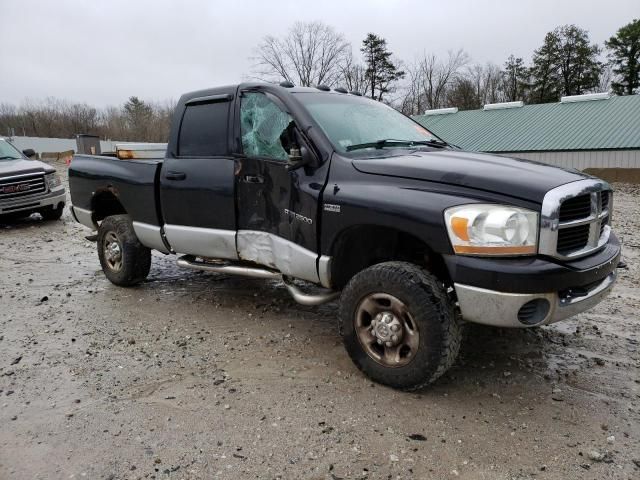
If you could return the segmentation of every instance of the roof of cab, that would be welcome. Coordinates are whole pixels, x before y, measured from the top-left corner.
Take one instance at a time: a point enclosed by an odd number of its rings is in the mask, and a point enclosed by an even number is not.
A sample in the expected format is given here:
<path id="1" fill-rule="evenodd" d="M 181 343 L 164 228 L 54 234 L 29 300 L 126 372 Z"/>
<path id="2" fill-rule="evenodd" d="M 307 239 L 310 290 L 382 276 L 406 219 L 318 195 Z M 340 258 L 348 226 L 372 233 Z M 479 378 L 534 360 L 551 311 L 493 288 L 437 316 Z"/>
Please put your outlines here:
<path id="1" fill-rule="evenodd" d="M 245 82 L 247 83 L 236 84 L 217 87 L 199 90 L 186 93 L 181 96 L 179 102 L 181 104 L 185 103 L 197 98 L 221 95 L 235 94 L 238 88 L 244 89 L 253 87 L 266 86 L 282 91 L 284 93 L 315 93 L 338 94 L 345 94 L 332 89 L 330 90 L 324 90 L 314 87 L 302 87 L 300 86 L 286 87 L 274 83 L 260 82 Z"/>

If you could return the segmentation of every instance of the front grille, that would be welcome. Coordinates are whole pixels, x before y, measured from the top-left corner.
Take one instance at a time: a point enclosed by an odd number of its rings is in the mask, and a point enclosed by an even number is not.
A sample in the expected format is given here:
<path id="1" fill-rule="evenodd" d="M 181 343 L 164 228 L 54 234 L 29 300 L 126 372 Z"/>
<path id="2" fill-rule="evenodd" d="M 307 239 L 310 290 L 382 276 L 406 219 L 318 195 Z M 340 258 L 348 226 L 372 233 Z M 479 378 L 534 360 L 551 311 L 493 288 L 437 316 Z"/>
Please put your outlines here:
<path id="1" fill-rule="evenodd" d="M 588 217 L 591 213 L 591 194 L 586 194 L 564 201 L 560 207 L 559 220 L 561 222 L 567 222 Z"/>
<path id="2" fill-rule="evenodd" d="M 608 209 L 609 203 L 609 191 L 603 191 L 602 190 L 600 200 L 601 198 L 600 206 L 601 204 L 601 210 L 603 211 Z"/>
<path id="3" fill-rule="evenodd" d="M 19 175 L 11 177 L 0 178 L 0 200 L 4 201 L 7 200 L 19 199 L 43 193 L 46 191 L 46 187 L 45 183 L 44 174 L 40 173 L 34 174 Z"/>
<path id="4" fill-rule="evenodd" d="M 602 235 L 605 229 L 606 225 L 608 225 L 609 221 L 609 217 L 607 216 L 605 216 L 602 220 L 600 226 L 600 231 L 599 229 L 600 235 Z"/>
<path id="5" fill-rule="evenodd" d="M 539 253 L 565 260 L 582 257 L 599 249 L 607 243 L 610 230 L 607 226 L 610 222 L 613 199 L 610 188 L 605 182 L 597 180 L 582 180 L 558 187 L 548 192 L 543 201 L 539 242 Z"/>
<path id="6" fill-rule="evenodd" d="M 571 227 L 559 230 L 557 241 L 557 252 L 563 255 L 567 255 L 574 251 L 582 249 L 586 247 L 588 243 L 590 230 L 590 224 L 586 224 L 573 227 Z"/>

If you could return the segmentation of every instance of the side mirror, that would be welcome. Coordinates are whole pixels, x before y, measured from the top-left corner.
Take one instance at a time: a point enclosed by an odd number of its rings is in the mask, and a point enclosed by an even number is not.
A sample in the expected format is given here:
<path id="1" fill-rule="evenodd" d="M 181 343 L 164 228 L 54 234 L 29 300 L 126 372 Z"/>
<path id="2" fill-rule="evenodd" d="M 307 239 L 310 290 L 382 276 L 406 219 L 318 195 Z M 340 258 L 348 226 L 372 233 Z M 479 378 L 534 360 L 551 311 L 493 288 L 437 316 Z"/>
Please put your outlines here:
<path id="1" fill-rule="evenodd" d="M 311 163 L 313 158 L 311 153 L 306 147 L 303 146 L 299 147 L 295 147 L 291 148 L 288 156 L 288 160 L 287 171 L 292 171 L 300 168 Z"/>
<path id="2" fill-rule="evenodd" d="M 22 152 L 26 157 L 32 159 L 36 157 L 36 152 L 32 149 L 26 149 L 22 151 Z"/>

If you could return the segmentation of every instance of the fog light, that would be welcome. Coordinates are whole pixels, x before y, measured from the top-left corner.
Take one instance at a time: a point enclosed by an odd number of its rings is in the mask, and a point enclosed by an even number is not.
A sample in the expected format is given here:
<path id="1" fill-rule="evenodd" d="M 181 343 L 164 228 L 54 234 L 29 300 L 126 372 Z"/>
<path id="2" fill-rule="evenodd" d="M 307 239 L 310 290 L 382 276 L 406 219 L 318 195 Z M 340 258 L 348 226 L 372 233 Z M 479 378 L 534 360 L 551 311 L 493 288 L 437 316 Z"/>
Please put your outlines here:
<path id="1" fill-rule="evenodd" d="M 520 322 L 526 325 L 535 325 L 543 321 L 549 313 L 550 307 L 549 301 L 545 299 L 534 299 L 524 304 L 520 309 L 517 316 Z"/>

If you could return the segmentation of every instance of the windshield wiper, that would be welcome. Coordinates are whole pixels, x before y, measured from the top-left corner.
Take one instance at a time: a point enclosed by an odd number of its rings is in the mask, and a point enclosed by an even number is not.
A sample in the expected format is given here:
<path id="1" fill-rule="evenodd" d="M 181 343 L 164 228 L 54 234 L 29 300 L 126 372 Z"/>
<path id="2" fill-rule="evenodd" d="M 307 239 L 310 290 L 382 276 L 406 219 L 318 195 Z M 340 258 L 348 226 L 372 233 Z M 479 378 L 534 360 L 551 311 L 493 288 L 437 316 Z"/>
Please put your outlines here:
<path id="1" fill-rule="evenodd" d="M 18 159 L 20 158 L 16 158 L 11 156 L 0 156 L 0 160 L 13 159 L 17 160 Z"/>
<path id="2" fill-rule="evenodd" d="M 371 142 L 359 144 L 351 145 L 346 148 L 347 151 L 351 151 L 368 148 L 372 148 L 381 149 L 390 146 L 409 146 L 424 145 L 438 147 L 442 148 L 448 145 L 447 143 L 437 139 L 420 141 L 410 140 L 384 139 L 375 142 Z"/>

